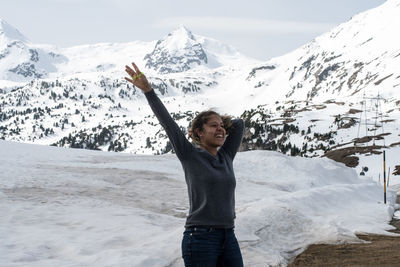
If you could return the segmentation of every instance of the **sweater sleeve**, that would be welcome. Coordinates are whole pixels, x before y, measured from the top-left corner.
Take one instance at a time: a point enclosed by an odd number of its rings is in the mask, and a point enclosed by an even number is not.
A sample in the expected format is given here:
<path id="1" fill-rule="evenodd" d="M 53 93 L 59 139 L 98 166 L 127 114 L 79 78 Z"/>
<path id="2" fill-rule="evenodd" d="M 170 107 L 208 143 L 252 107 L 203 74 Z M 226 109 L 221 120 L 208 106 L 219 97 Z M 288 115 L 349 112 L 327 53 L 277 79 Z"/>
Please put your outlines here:
<path id="1" fill-rule="evenodd" d="M 182 161 L 189 152 L 193 149 L 193 145 L 189 142 L 177 124 L 170 115 L 168 111 L 163 104 L 156 94 L 154 90 L 145 93 L 148 102 L 152 110 L 160 123 L 166 132 L 173 147 L 178 158 Z"/>
<path id="2" fill-rule="evenodd" d="M 227 137 L 222 147 L 221 147 L 231 158 L 233 160 L 241 144 L 243 136 L 244 130 L 244 123 L 242 119 L 236 119 L 232 120 L 232 130 L 230 134 Z"/>

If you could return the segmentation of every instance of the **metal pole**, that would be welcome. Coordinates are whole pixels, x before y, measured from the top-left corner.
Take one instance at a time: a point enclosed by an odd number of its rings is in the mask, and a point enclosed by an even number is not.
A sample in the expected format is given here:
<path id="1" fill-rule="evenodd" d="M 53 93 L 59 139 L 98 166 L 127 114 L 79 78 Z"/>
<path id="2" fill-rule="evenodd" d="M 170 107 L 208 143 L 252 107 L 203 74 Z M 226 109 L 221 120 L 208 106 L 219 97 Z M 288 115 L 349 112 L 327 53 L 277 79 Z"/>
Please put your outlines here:
<path id="1" fill-rule="evenodd" d="M 385 151 L 383 151 L 383 170 L 384 186 L 384 202 L 386 205 L 386 179 L 385 164 Z"/>

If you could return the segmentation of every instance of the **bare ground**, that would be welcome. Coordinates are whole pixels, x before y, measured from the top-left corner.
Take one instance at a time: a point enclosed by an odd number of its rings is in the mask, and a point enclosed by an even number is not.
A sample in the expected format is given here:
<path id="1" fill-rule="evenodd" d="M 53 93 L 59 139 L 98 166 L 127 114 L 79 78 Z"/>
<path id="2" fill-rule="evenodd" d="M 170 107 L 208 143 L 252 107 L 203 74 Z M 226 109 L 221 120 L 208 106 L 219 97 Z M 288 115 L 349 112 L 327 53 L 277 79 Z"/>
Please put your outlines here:
<path id="1" fill-rule="evenodd" d="M 400 266 L 400 237 L 377 235 L 356 235 L 361 239 L 367 241 L 366 243 L 332 245 L 324 244 L 318 244 L 309 246 L 302 254 L 298 255 L 288 267 L 317 266 L 322 266 L 326 267 L 333 266 L 372 266 L 376 267 L 393 266 Z M 391 232 L 400 233 L 400 220 L 393 219 L 391 224 L 397 228 Z M 400 199 L 398 195 L 397 203 Z"/>

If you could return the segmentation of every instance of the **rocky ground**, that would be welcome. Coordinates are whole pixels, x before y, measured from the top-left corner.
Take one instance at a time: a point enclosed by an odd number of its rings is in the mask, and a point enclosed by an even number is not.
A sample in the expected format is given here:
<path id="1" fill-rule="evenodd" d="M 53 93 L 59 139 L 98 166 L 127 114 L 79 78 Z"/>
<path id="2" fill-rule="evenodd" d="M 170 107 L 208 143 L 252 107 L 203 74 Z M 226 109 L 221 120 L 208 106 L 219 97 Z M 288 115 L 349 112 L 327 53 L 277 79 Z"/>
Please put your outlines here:
<path id="1" fill-rule="evenodd" d="M 365 235 L 357 235 L 360 239 L 368 241 L 364 243 L 332 245 L 320 244 L 312 245 L 305 251 L 294 259 L 294 261 L 287 267 L 314 266 L 322 266 L 326 267 L 333 266 L 380 266 L 400 266 L 400 236 Z M 391 224 L 397 228 L 391 232 L 400 234 L 400 220 L 393 219 Z M 400 195 L 399 195 L 397 200 L 398 204 L 400 200 Z"/>

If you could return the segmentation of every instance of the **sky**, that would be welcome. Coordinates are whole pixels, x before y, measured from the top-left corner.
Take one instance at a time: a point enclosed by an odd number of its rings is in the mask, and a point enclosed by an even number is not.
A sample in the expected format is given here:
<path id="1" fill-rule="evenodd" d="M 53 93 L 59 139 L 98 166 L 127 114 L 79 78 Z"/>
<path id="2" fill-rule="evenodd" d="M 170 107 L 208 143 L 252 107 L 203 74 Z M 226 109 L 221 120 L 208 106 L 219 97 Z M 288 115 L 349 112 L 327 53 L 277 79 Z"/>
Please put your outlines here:
<path id="1" fill-rule="evenodd" d="M 340 0 L 332 1 L 310 0 L 260 0 L 238 1 L 218 0 L 188 1 L 180 0 L 160 1 L 148 0 L 144 1 L 128 0 L 1 0 L 0 9 L 0 17 L 16 28 L 33 43 L 50 44 L 65 47 L 76 45 L 109 42 L 152 41 L 160 39 L 181 25 L 186 26 L 192 33 L 213 38 L 235 47 L 242 53 L 248 56 L 263 60 L 282 55 L 297 48 L 339 24 L 348 21 L 353 15 L 381 5 L 386 0 Z"/>

